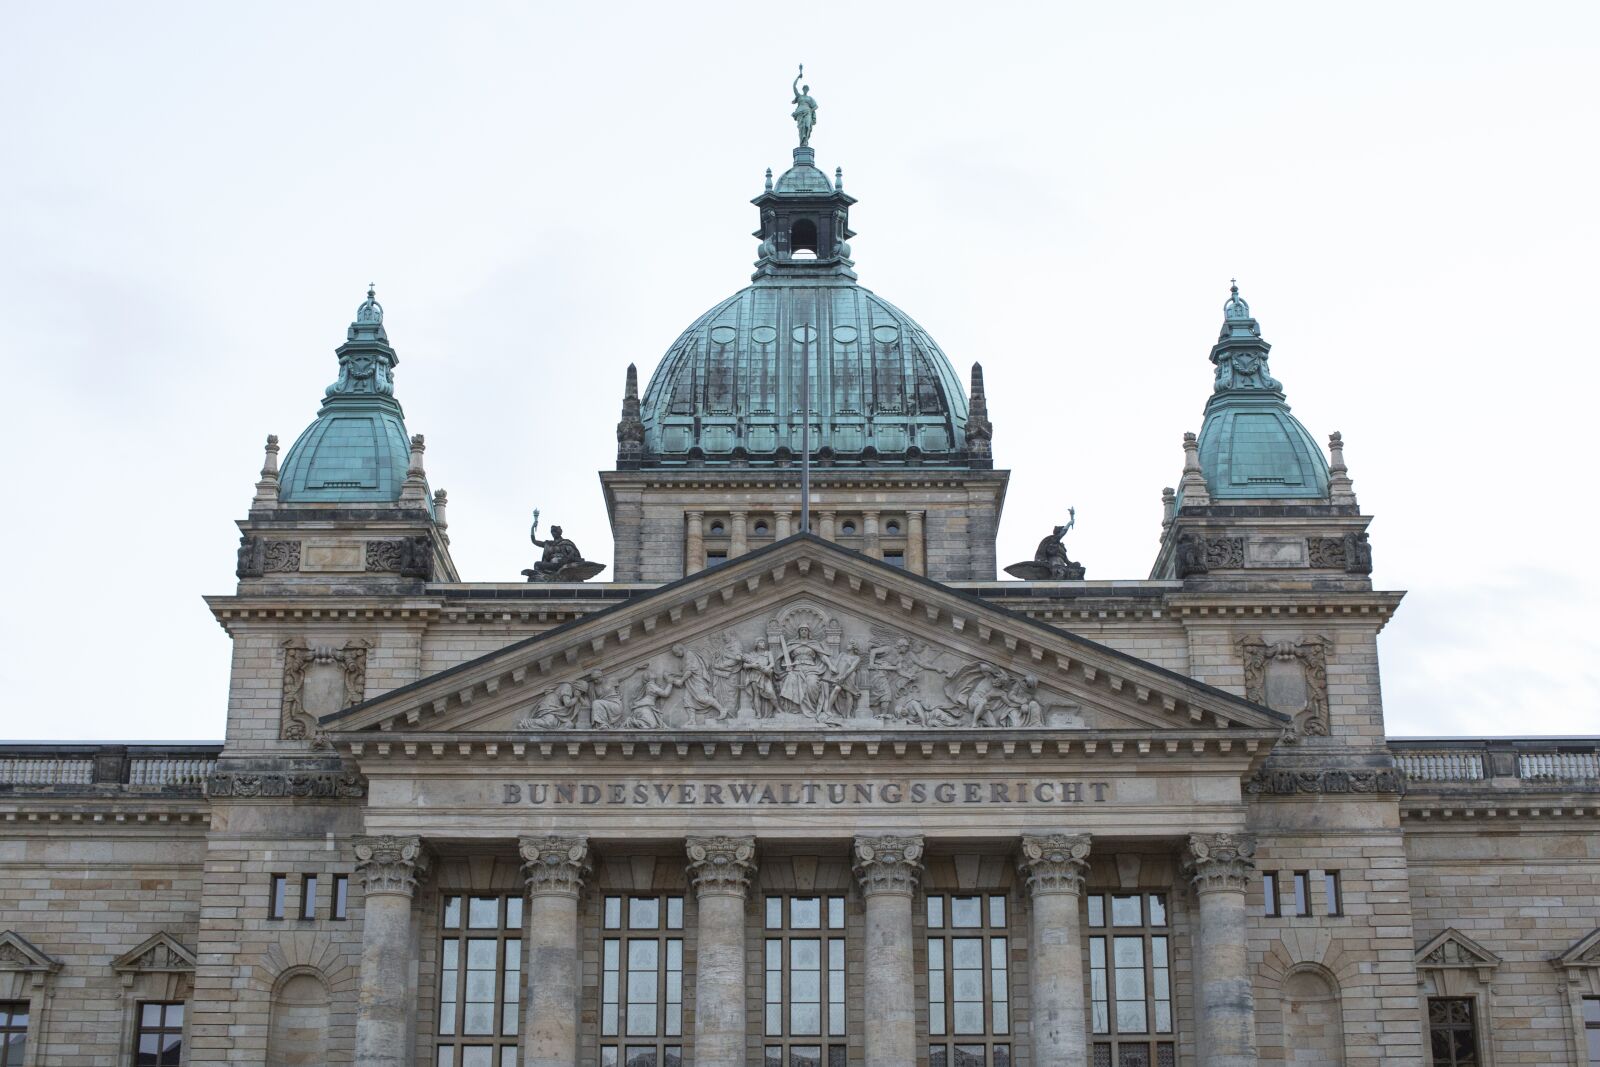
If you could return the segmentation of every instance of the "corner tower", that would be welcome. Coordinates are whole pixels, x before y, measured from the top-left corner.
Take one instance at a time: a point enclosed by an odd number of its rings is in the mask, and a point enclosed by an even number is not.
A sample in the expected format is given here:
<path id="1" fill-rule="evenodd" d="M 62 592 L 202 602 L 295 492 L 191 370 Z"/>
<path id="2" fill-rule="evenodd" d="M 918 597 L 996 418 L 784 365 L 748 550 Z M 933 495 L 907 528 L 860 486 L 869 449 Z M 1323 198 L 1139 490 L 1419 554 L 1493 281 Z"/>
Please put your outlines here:
<path id="1" fill-rule="evenodd" d="M 759 213 L 758 248 L 752 282 L 696 319 L 667 350 L 640 397 L 635 369 L 629 368 L 618 435 L 617 470 L 601 474 L 616 548 L 615 576 L 618 581 L 670 581 L 799 531 L 801 450 L 810 423 L 812 532 L 938 580 L 991 579 L 995 572 L 994 545 L 1008 474 L 992 469 L 989 422 L 982 398 L 981 372 L 974 369 L 975 402 L 969 403 L 961 377 L 925 329 L 898 307 L 857 283 L 848 215 L 856 200 L 844 192 L 841 168 L 831 178 L 819 168 L 798 108 L 801 136 L 790 167 L 752 200 Z"/>

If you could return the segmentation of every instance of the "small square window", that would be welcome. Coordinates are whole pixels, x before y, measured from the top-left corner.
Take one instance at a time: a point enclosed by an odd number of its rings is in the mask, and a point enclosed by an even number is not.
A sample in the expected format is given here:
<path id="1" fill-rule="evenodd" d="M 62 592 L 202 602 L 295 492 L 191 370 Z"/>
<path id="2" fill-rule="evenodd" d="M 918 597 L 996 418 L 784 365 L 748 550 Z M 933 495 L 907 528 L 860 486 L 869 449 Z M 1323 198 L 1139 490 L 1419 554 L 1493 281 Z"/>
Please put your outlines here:
<path id="1" fill-rule="evenodd" d="M 903 551 L 885 551 L 883 554 L 883 561 L 892 566 L 899 568 L 904 569 L 906 565 L 905 554 Z"/>
<path id="2" fill-rule="evenodd" d="M 726 563 L 728 559 L 728 554 L 725 550 L 706 551 L 706 567 L 709 568 L 721 565 Z"/>

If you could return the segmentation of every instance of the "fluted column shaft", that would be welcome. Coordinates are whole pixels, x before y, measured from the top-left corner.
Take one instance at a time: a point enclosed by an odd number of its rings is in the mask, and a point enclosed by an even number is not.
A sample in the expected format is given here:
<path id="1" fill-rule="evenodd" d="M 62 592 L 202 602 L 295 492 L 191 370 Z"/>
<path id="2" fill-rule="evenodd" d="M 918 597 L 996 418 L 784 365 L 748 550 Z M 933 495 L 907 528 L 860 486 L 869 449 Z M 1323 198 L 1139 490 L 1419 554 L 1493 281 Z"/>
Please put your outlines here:
<path id="1" fill-rule="evenodd" d="M 522 1032 L 522 1064 L 526 1067 L 577 1067 L 581 982 L 578 907 L 583 884 L 591 866 L 586 837 L 549 835 L 523 838 L 518 842 L 528 896 L 524 957 L 529 991 Z"/>
<path id="2" fill-rule="evenodd" d="M 1254 1020 L 1253 992 L 1248 963 L 1246 891 L 1254 866 L 1255 838 L 1244 834 L 1199 834 L 1190 836 L 1187 869 L 1199 901 L 1199 927 L 1196 946 L 1196 996 L 1199 1014 L 1199 1046 L 1201 1067 L 1255 1067 L 1258 1061 Z"/>
<path id="3" fill-rule="evenodd" d="M 854 843 L 855 871 L 865 899 L 865 1026 L 864 1045 L 866 1067 L 907 1067 L 917 1061 L 918 1035 L 915 1013 L 913 957 L 913 898 L 922 867 L 923 839 L 919 836 L 858 836 Z"/>
<path id="4" fill-rule="evenodd" d="M 686 839 L 689 874 L 698 898 L 698 933 L 694 1061 L 698 1067 L 742 1067 L 746 1062 L 746 993 L 745 920 L 747 886 L 756 869 L 754 837 L 690 837 Z"/>
<path id="5" fill-rule="evenodd" d="M 685 553 L 684 570 L 685 576 L 695 573 L 704 568 L 705 561 L 704 548 L 704 530 L 703 511 L 687 511 L 686 517 Z"/>
<path id="6" fill-rule="evenodd" d="M 414 984 L 417 965 L 417 943 L 412 907 L 416 885 L 429 869 L 429 852 L 419 836 L 363 836 L 355 839 L 356 875 L 363 888 L 364 909 L 354 1062 L 359 1067 L 408 1067 L 412 1064 L 416 1004 Z"/>
<path id="7" fill-rule="evenodd" d="M 1090 835 L 1055 834 L 1023 837 L 1019 867 L 1029 886 L 1033 913 L 1031 922 L 1032 1036 L 1033 1064 L 1086 1065 L 1088 1061 L 1079 905 L 1090 846 Z"/>

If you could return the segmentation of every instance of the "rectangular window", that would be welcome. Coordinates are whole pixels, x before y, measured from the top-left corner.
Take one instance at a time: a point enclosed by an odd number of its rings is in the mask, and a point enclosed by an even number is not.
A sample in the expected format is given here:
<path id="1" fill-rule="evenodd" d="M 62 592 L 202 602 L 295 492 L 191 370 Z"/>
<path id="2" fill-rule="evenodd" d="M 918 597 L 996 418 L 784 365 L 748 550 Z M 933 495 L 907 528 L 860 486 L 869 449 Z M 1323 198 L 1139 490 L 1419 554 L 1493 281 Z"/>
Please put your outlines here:
<path id="1" fill-rule="evenodd" d="M 1339 871 L 1324 871 L 1324 878 L 1327 912 L 1328 916 L 1339 916 L 1343 914 Z"/>
<path id="2" fill-rule="evenodd" d="M 520 1000 L 523 898 L 519 895 L 473 895 L 445 894 L 441 900 L 441 941 L 439 959 L 439 1001 L 436 1067 L 492 1067 L 516 1063 Z"/>
<path id="3" fill-rule="evenodd" d="M 287 876 L 283 874 L 275 874 L 271 876 L 268 912 L 268 919 L 279 920 L 286 918 L 287 894 Z"/>
<path id="4" fill-rule="evenodd" d="M 600 1052 L 603 1067 L 681 1067 L 683 1027 L 683 900 L 682 896 L 606 895 L 602 903 Z"/>
<path id="5" fill-rule="evenodd" d="M 895 567 L 903 569 L 906 564 L 904 551 L 896 550 L 887 550 L 883 552 L 883 561 Z"/>
<path id="6" fill-rule="evenodd" d="M 725 564 L 729 559 L 727 550 L 709 550 L 705 553 L 706 559 L 706 567 L 709 568 Z"/>
<path id="7" fill-rule="evenodd" d="M 1011 1053 L 1008 907 L 1004 894 L 975 894 L 965 895 L 930 893 L 925 898 L 927 933 L 926 955 L 928 1000 L 929 1063 L 965 1067 L 1011 1067 Z"/>
<path id="8" fill-rule="evenodd" d="M 1262 876 L 1263 896 L 1263 915 L 1267 917 L 1278 917 L 1280 913 L 1277 879 L 1275 872 L 1264 872 Z"/>
<path id="9" fill-rule="evenodd" d="M 331 918 L 337 920 L 343 920 L 347 918 L 348 912 L 348 893 L 349 875 L 334 875 L 332 887 Z"/>
<path id="10" fill-rule="evenodd" d="M 307 874 L 302 877 L 302 888 L 300 918 L 306 920 L 312 920 L 316 919 L 317 903 L 318 875 L 313 874 Z"/>
<path id="11" fill-rule="evenodd" d="M 788 1067 L 826 1067 L 844 1063 L 846 1023 L 846 973 L 845 898 L 841 896 L 767 896 L 764 903 L 766 937 L 763 950 L 765 1062 Z"/>
<path id="12" fill-rule="evenodd" d="M 134 1045 L 134 1067 L 179 1067 L 183 1062 L 183 1030 L 185 1007 L 184 1002 L 139 1002 L 136 1007 L 137 1012 Z"/>
<path id="13" fill-rule="evenodd" d="M 1295 914 L 1299 917 L 1305 917 L 1311 915 L 1309 895 L 1309 873 L 1304 871 L 1298 871 L 1293 874 L 1295 901 Z"/>
<path id="14" fill-rule="evenodd" d="M 1093 1064 L 1169 1067 L 1176 1062 L 1175 1023 L 1171 978 L 1171 947 L 1165 894 L 1090 892 L 1086 897 L 1087 924 L 1092 932 L 1089 938 L 1090 1022 L 1093 1036 Z"/>
<path id="15" fill-rule="evenodd" d="M 1582 998 L 1583 1017 L 1584 1019 L 1587 1057 L 1586 1063 L 1593 1067 L 1600 1067 L 1600 997 L 1590 997 Z"/>
<path id="16" fill-rule="evenodd" d="M 29 1003 L 25 1001 L 2 1001 L 0 1005 L 0 1067 L 22 1067 L 27 1049 L 27 1036 L 29 1024 Z"/>
<path id="17" fill-rule="evenodd" d="M 1429 1036 L 1433 1067 L 1477 1067 L 1479 1062 L 1474 1001 L 1469 997 L 1435 997 L 1428 1000 Z"/>

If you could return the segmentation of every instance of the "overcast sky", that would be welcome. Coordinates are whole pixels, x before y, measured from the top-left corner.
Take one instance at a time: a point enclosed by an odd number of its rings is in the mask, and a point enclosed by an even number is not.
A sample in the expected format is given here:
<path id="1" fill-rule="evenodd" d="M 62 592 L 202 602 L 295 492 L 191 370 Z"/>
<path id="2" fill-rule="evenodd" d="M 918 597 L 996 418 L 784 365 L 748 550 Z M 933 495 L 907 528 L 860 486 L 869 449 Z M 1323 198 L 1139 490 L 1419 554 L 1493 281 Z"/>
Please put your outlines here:
<path id="1" fill-rule="evenodd" d="M 449 490 L 452 551 L 466 580 L 513 581 L 529 562 L 525 513 L 536 504 L 598 560 L 612 558 L 597 470 L 610 467 L 625 365 L 647 374 L 684 325 L 749 279 L 763 169 L 786 167 L 794 137 L 788 85 L 801 60 L 821 111 L 812 143 L 822 168 L 845 167 L 860 280 L 919 319 L 961 371 L 985 363 L 996 463 L 1012 471 L 998 555 L 1021 560 L 1070 504 L 1079 516 L 1068 547 L 1093 578 L 1145 578 L 1158 544 L 1161 488 L 1178 482 L 1182 432 L 1199 429 L 1229 277 L 1241 279 L 1294 410 L 1319 441 L 1339 429 L 1374 542 L 1376 586 L 1409 593 L 1380 643 L 1390 733 L 1600 733 L 1600 548 L 1595 544 L 1600 4 L 1565 3 L 1138 4 L 98 4 L 0 1 L 0 330 L 6 470 L 5 609 L 0 616 L 0 737 L 220 739 L 225 719 L 229 641 L 199 598 L 234 590 L 234 548 L 269 431 L 288 445 L 312 418 L 367 282 L 384 303 L 409 430 L 427 434 L 430 482 Z"/>

